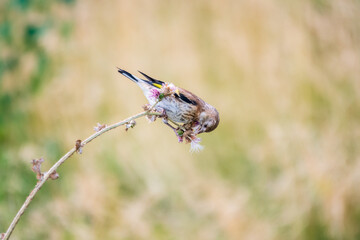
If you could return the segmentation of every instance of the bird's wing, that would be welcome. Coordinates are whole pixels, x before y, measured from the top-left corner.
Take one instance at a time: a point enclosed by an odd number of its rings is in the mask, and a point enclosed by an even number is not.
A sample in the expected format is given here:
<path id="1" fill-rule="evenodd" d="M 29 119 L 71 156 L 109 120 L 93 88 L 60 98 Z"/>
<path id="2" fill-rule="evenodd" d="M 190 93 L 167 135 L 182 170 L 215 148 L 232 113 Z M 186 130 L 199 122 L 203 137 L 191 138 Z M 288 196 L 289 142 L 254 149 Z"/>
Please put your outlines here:
<path id="1" fill-rule="evenodd" d="M 199 108 L 202 108 L 205 104 L 203 100 L 198 97 L 194 94 L 184 89 L 180 88 L 177 89 L 179 89 L 179 93 L 175 93 L 175 98 L 179 99 L 184 102 L 190 104 Z"/>
<path id="2" fill-rule="evenodd" d="M 180 99 L 184 102 L 189 103 L 187 104 L 197 105 L 197 103 L 194 99 L 190 99 L 182 93 L 176 93 L 174 94 L 175 98 Z"/>
<path id="3" fill-rule="evenodd" d="M 195 95 L 188 91 L 184 89 L 178 88 L 182 91 L 175 93 L 175 97 L 189 104 L 191 104 L 195 106 L 199 104 L 197 103 L 200 102 L 196 99 L 199 99 L 201 102 L 202 103 L 203 101 Z M 147 83 L 157 88 L 162 88 L 162 86 L 164 83 L 164 82 L 153 78 L 144 73 L 140 71 L 137 71 L 141 74 L 147 79 Z"/>
<path id="4" fill-rule="evenodd" d="M 141 74 L 149 81 L 145 81 L 148 83 L 153 86 L 157 88 L 162 88 L 162 86 L 164 83 L 164 82 L 153 78 L 140 71 L 137 71 Z"/>

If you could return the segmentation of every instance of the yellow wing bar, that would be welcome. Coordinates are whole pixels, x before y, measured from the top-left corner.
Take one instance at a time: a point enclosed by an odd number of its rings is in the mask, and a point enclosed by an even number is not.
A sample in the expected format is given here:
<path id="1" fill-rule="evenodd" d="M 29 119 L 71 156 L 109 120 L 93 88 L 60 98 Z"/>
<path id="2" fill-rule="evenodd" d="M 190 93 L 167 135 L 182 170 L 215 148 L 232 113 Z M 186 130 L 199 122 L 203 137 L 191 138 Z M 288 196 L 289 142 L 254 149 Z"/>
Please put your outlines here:
<path id="1" fill-rule="evenodd" d="M 162 87 L 162 85 L 157 83 L 152 83 L 152 85 L 156 87 L 161 89 Z"/>

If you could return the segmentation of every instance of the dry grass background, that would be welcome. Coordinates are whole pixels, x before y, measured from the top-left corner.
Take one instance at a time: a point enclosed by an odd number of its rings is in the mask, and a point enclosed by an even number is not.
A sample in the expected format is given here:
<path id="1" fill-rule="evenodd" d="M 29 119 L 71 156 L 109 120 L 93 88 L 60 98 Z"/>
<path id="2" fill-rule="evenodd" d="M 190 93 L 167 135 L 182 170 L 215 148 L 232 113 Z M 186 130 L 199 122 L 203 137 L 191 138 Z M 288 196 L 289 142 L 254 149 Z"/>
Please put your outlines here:
<path id="1" fill-rule="evenodd" d="M 188 2 L 174 1 L 91 1 L 77 1 L 72 8 L 62 8 L 56 5 L 51 10 L 57 18 L 70 19 L 72 32 L 66 41 L 49 30 L 40 43 L 54 58 L 52 79 L 26 104 L 31 107 L 26 128 L 31 137 L 9 152 L 13 161 L 4 168 L 10 173 L 0 191 L 13 193 L 0 200 L 0 232 L 4 230 L 24 199 L 12 197 L 17 193 L 28 194 L 36 176 L 28 175 L 28 187 L 18 187 L 18 168 L 27 168 L 30 159 L 43 156 L 49 166 L 79 139 L 83 139 L 92 133 L 96 123 L 113 123 L 140 111 L 145 99 L 137 86 L 117 73 L 116 65 L 135 74 L 137 69 L 161 80 L 168 81 L 194 92 L 219 109 L 221 122 L 216 132 L 201 135 L 206 150 L 198 154 L 190 154 L 188 145 L 178 144 L 173 132 L 160 122 L 148 124 L 145 119 L 138 121 L 136 128 L 126 132 L 122 129 L 115 130 L 88 145 L 83 154 L 72 158 L 61 167 L 59 180 L 47 183 L 21 220 L 12 239 L 312 239 L 360 239 L 360 163 L 359 159 L 360 115 L 360 9 L 358 1 L 313 0 L 295 1 L 272 0 L 268 1 L 204 0 Z M 21 83 L 21 78 L 9 78 L 1 82 L 3 91 Z M 32 58 L 25 55 L 21 63 L 23 75 L 33 65 Z"/>

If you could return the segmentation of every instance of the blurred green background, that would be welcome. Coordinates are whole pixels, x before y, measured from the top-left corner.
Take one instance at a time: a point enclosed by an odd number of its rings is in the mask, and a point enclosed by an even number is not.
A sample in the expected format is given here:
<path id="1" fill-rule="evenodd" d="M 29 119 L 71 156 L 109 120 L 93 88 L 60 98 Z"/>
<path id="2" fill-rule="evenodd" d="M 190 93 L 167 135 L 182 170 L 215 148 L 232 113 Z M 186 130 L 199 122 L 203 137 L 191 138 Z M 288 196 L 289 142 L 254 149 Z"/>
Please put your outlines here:
<path id="1" fill-rule="evenodd" d="M 189 145 L 179 144 L 173 132 L 159 121 L 150 124 L 144 119 L 139 120 L 136 128 L 125 132 L 123 128 L 112 131 L 88 145 L 83 154 L 72 157 L 59 169 L 60 179 L 45 184 L 15 229 L 12 239 L 307 239 L 360 239 L 360 145 L 360 2 L 356 0 L 306 0 L 302 1 L 268 0 L 146 1 L 2 0 L 0 4 L 0 232 L 4 232 L 36 182 L 35 174 L 31 172 L 30 160 L 44 156 L 43 171 L 47 169 L 74 145 L 75 141 L 89 136 L 97 122 L 110 124 L 140 112 L 146 100 L 136 85 L 116 72 L 116 65 L 133 73 L 139 70 L 159 79 L 193 91 L 218 109 L 221 119 L 218 129 L 212 133 L 200 135 L 205 149 L 199 154 L 189 154 Z"/>

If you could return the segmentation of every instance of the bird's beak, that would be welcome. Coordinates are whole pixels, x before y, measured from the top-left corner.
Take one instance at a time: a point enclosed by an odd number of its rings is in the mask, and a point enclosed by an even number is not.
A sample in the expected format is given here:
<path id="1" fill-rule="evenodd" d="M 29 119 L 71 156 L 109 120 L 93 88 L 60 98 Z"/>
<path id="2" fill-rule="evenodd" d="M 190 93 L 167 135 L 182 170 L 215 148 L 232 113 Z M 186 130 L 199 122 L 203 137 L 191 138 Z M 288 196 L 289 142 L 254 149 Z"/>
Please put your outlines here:
<path id="1" fill-rule="evenodd" d="M 198 131 L 198 134 L 206 132 L 205 131 L 205 129 L 204 128 L 200 128 Z"/>
<path id="2" fill-rule="evenodd" d="M 201 125 L 197 125 L 197 126 L 193 128 L 193 131 L 195 134 L 196 135 L 202 132 L 200 131 L 202 130 L 201 127 Z"/>

